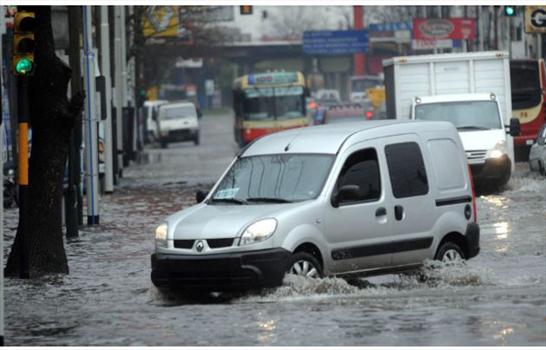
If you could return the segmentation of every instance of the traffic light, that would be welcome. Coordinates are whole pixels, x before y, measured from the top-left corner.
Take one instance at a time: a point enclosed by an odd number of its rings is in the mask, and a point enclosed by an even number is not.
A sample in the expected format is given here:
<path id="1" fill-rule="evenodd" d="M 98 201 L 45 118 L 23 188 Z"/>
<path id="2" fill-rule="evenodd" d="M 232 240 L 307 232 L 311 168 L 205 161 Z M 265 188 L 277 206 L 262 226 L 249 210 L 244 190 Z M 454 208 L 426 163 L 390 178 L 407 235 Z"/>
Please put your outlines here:
<path id="1" fill-rule="evenodd" d="M 14 28 L 12 62 L 12 70 L 14 75 L 26 76 L 31 75 L 34 71 L 34 59 L 35 39 L 34 32 L 36 24 L 35 19 L 35 14 L 31 12 L 22 11 L 15 14 L 14 23 Z"/>
<path id="2" fill-rule="evenodd" d="M 240 14 L 243 15 L 251 15 L 253 12 L 253 6 L 247 5 L 242 5 L 244 6 L 240 6 Z"/>
<path id="3" fill-rule="evenodd" d="M 508 17 L 512 17 L 516 15 L 516 7 L 514 6 L 504 6 L 504 15 Z"/>

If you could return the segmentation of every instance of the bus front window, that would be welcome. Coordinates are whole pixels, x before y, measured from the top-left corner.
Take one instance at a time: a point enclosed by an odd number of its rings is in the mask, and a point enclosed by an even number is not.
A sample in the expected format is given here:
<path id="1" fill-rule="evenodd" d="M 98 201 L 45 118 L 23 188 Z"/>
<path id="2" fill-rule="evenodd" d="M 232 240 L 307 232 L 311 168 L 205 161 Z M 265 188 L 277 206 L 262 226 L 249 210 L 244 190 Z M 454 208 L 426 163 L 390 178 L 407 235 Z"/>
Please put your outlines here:
<path id="1" fill-rule="evenodd" d="M 266 89 L 253 89 L 245 91 L 245 95 L 243 101 L 243 111 L 244 119 L 247 120 L 259 121 L 262 120 L 273 119 L 275 114 L 274 111 L 274 103 L 273 90 L 270 88 Z"/>
<path id="2" fill-rule="evenodd" d="M 304 95 L 302 87 L 288 87 L 286 88 L 275 88 L 275 102 L 276 116 L 280 119 L 300 118 L 304 116 Z"/>

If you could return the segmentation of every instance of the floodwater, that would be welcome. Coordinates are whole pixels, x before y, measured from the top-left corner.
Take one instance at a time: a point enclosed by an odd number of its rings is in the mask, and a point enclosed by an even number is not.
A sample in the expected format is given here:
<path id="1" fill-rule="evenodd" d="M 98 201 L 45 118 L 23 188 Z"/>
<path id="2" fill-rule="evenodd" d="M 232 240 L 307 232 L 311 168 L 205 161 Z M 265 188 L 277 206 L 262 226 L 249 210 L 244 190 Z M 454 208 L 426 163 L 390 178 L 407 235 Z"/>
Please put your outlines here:
<path id="1" fill-rule="evenodd" d="M 219 137 L 202 137 L 202 145 L 196 148 L 189 144 L 174 144 L 167 150 L 151 150 L 149 159 L 126 170 L 122 188 L 101 200 L 101 226 L 84 229 L 79 237 L 66 243 L 70 269 L 70 275 L 50 276 L 35 280 L 5 279 L 5 345 L 337 345 L 546 345 L 546 178 L 529 172 L 526 164 L 519 165 L 505 192 L 478 197 L 478 214 L 481 227 L 481 253 L 463 265 L 445 266 L 430 262 L 423 271 L 425 278 L 397 275 L 368 278 L 358 288 L 338 278 L 315 280 L 296 277 L 286 278 L 283 286 L 258 293 L 216 295 L 192 301 L 173 293 L 161 294 L 150 282 L 150 255 L 153 250 L 153 229 L 166 215 L 191 205 L 196 188 L 205 186 L 222 171 L 236 151 L 235 146 L 225 147 L 209 158 L 203 157 L 223 141 L 220 137 L 232 138 L 230 133 L 211 128 Z M 5 256 L 9 250 L 17 223 L 17 210 L 9 209 L 5 216 Z M 184 170 L 176 172 L 176 162 Z M 207 175 L 198 177 L 199 169 Z"/>

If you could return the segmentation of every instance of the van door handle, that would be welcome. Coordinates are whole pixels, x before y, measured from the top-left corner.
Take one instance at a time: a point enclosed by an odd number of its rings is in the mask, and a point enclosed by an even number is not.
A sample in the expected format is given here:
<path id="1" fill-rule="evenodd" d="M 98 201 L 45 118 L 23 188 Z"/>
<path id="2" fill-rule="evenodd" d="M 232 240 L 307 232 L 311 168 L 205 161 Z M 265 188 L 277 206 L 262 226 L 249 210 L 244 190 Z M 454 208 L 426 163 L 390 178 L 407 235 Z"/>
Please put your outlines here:
<path id="1" fill-rule="evenodd" d="M 402 206 L 398 205 L 397 204 L 394 208 L 395 214 L 395 219 L 399 221 L 403 219 L 404 215 L 404 208 Z"/>
<path id="2" fill-rule="evenodd" d="M 381 207 L 377 209 L 376 210 L 375 215 L 376 217 L 385 216 L 387 213 L 386 208 L 382 207 Z"/>

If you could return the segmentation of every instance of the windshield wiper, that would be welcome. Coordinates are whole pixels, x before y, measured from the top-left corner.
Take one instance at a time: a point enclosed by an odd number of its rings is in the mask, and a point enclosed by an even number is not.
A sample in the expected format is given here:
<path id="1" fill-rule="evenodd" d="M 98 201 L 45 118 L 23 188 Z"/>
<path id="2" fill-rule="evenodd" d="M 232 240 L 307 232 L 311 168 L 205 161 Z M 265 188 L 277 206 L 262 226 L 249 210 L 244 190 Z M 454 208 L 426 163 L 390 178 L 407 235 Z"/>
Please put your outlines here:
<path id="1" fill-rule="evenodd" d="M 276 203 L 292 203 L 292 201 L 280 198 L 268 197 L 252 197 L 245 199 L 249 202 L 257 202 Z"/>
<path id="2" fill-rule="evenodd" d="M 490 130 L 490 128 L 483 127 L 477 126 L 472 126 L 468 125 L 470 126 L 461 126 L 456 128 L 459 130 Z"/>
<path id="3" fill-rule="evenodd" d="M 234 198 L 214 198 L 210 201 L 213 202 L 217 202 L 232 203 L 242 205 L 244 205 L 248 203 L 245 201 Z"/>

